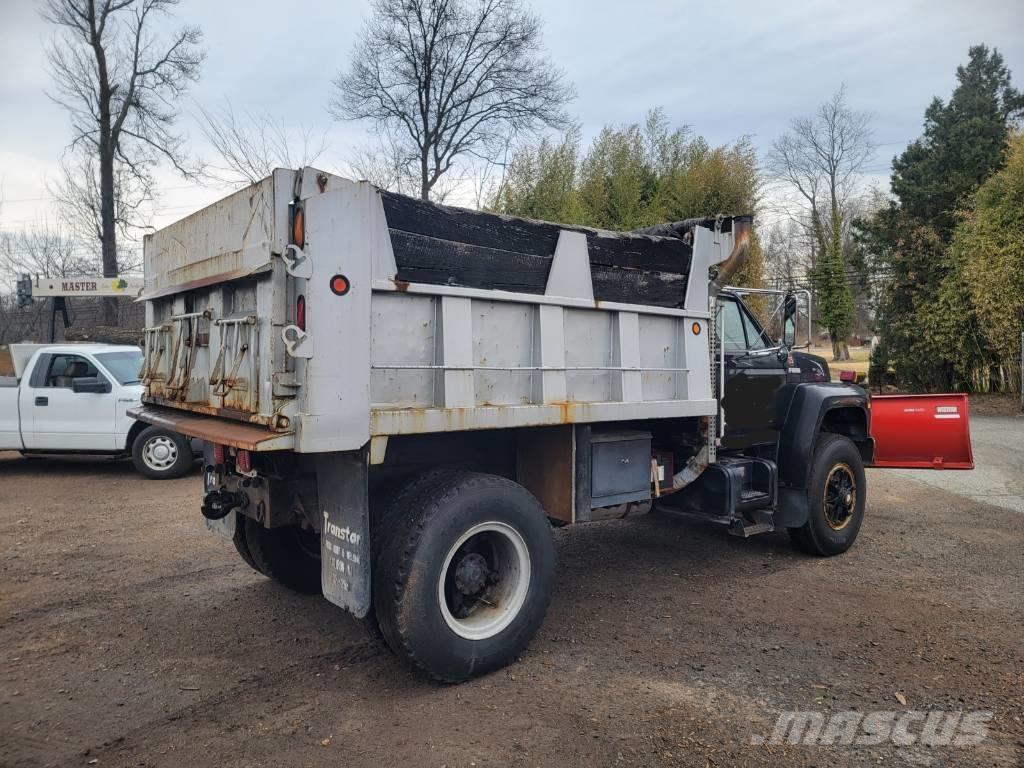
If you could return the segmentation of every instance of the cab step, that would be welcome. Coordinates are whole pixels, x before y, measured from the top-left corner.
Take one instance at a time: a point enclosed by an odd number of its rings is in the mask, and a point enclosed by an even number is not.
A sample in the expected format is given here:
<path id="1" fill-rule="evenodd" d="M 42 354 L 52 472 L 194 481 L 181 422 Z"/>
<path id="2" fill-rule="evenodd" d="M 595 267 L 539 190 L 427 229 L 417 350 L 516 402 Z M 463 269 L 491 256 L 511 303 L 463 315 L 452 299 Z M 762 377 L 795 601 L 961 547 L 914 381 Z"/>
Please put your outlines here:
<path id="1" fill-rule="evenodd" d="M 734 518 L 731 522 L 728 529 L 730 534 L 742 538 L 748 538 L 757 534 L 773 532 L 775 528 L 773 517 L 770 511 L 762 510 L 757 510 L 744 517 Z"/>
<path id="2" fill-rule="evenodd" d="M 761 533 L 774 531 L 773 513 L 777 502 L 777 467 L 771 460 L 752 457 L 725 456 L 709 466 L 691 485 L 659 501 L 659 507 L 674 513 L 725 525 L 733 535 L 746 538 Z"/>

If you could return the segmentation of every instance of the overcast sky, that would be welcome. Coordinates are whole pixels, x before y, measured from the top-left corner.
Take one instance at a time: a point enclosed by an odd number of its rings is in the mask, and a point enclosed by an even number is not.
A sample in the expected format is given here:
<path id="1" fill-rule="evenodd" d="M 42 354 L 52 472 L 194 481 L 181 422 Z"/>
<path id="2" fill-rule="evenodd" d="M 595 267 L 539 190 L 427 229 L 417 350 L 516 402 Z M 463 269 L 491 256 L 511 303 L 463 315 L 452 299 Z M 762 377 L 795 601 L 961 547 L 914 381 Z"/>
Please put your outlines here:
<path id="1" fill-rule="evenodd" d="M 762 152 L 794 116 L 809 112 L 845 82 L 852 107 L 871 111 L 879 152 L 870 169 L 884 179 L 892 156 L 920 133 L 923 111 L 934 96 L 947 97 L 955 84 L 955 67 L 966 60 L 969 45 L 983 42 L 1002 51 L 1019 88 L 1024 88 L 1024 0 L 862 0 L 858 2 L 672 2 L 668 0 L 551 0 L 533 5 L 546 22 L 545 40 L 552 58 L 576 85 L 579 96 L 571 106 L 588 142 L 603 124 L 639 121 L 650 107 L 661 106 L 674 125 L 685 124 L 717 145 L 748 134 Z M 193 118 L 198 105 L 214 109 L 227 97 L 236 109 L 270 113 L 288 124 L 311 126 L 326 133 L 329 148 L 319 164 L 332 169 L 344 166 L 349 146 L 366 141 L 361 127 L 333 122 L 325 110 L 331 80 L 346 64 L 369 3 L 362 0 L 182 0 L 172 26 L 187 23 L 201 26 L 208 54 L 201 78 L 183 105 L 182 125 L 194 154 L 210 156 Z M 43 48 L 52 35 L 34 0 L 0 0 L 0 181 L 3 200 L 0 228 L 15 229 L 52 217 L 46 187 L 70 138 L 66 114 L 45 96 L 50 84 Z M 160 172 L 163 191 L 154 222 L 157 226 L 179 218 L 225 193 L 191 186 L 169 172 Z"/>

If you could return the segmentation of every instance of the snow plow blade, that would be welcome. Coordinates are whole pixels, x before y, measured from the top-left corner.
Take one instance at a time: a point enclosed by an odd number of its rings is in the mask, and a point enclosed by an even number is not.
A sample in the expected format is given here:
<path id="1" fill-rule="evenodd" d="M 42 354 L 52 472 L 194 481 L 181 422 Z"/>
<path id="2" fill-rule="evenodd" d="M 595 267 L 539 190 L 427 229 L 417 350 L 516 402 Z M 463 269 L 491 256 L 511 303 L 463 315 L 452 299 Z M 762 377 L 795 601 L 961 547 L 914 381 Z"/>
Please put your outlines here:
<path id="1" fill-rule="evenodd" d="M 970 439 L 968 401 L 966 394 L 943 394 L 939 395 L 884 395 L 871 397 L 871 432 L 875 442 L 874 467 L 936 469 L 973 469 L 974 465 Z"/>

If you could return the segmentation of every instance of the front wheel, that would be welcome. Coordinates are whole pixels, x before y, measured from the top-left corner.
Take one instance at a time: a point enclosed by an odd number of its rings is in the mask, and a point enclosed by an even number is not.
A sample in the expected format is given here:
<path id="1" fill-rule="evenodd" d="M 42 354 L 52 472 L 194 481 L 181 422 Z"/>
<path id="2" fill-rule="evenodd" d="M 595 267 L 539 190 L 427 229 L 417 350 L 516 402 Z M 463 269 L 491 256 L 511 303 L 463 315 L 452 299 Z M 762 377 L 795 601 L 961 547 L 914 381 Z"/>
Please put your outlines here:
<path id="1" fill-rule="evenodd" d="M 455 682 L 502 667 L 521 653 L 542 623 L 551 595 L 555 555 L 550 526 L 539 503 L 525 488 L 505 478 L 469 472 L 447 471 L 430 474 L 425 481 L 414 483 L 415 491 L 399 496 L 388 516 L 374 578 L 375 612 L 383 635 L 391 649 L 439 680 Z"/>
<path id="2" fill-rule="evenodd" d="M 821 556 L 839 555 L 849 549 L 857 538 L 864 516 L 866 496 L 866 481 L 862 458 L 856 446 L 845 435 L 825 434 L 820 437 L 816 446 L 807 490 L 809 517 L 804 525 L 789 529 L 790 537 L 806 553 Z"/>
<path id="3" fill-rule="evenodd" d="M 131 451 L 133 464 L 139 473 L 150 479 L 171 479 L 180 477 L 187 473 L 194 463 L 194 459 L 191 445 L 187 438 L 175 432 L 151 425 L 140 432 L 132 445 Z"/>

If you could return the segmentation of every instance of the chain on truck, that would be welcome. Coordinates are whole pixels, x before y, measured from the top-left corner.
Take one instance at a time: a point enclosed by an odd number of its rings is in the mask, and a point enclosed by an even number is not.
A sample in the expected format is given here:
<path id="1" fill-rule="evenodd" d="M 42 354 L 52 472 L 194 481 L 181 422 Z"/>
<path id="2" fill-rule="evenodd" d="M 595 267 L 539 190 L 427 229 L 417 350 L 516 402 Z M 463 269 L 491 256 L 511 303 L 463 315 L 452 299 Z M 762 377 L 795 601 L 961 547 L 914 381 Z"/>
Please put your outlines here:
<path id="1" fill-rule="evenodd" d="M 830 383 L 826 361 L 795 349 L 799 322 L 808 316 L 805 296 L 727 289 L 726 282 L 745 261 L 752 224 L 750 216 L 717 216 L 616 233 L 439 206 L 307 168 L 284 170 L 146 238 L 145 394 L 136 418 L 206 440 L 204 515 L 252 568 L 294 590 L 320 594 L 378 629 L 393 650 L 438 679 L 456 681 L 506 665 L 524 649 L 543 621 L 556 577 L 552 527 L 659 508 L 714 521 L 740 537 L 786 528 L 799 548 L 814 555 L 836 555 L 851 547 L 863 523 L 866 499 L 865 467 L 875 460 L 867 393 L 852 383 Z"/>

